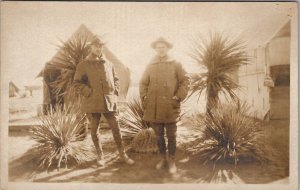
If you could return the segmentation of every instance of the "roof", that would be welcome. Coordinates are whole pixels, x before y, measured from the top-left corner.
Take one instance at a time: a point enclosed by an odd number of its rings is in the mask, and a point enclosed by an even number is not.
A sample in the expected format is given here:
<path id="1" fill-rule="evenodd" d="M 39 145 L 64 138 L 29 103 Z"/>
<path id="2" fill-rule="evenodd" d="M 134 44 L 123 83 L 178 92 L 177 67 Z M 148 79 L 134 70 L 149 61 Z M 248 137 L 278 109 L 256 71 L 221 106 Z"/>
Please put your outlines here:
<path id="1" fill-rule="evenodd" d="M 11 81 L 10 80 L 9 85 L 16 89 L 16 91 L 19 91 L 19 88 L 14 84 L 15 83 Z"/>
<path id="2" fill-rule="evenodd" d="M 269 42 L 273 39 L 277 37 L 280 37 L 284 35 L 287 35 L 288 32 L 290 32 L 290 18 L 278 18 L 274 19 L 264 20 L 264 22 L 259 22 L 255 25 L 250 27 L 243 32 L 240 36 L 241 39 L 246 42 L 247 48 L 250 49 L 254 49 L 263 46 Z"/>

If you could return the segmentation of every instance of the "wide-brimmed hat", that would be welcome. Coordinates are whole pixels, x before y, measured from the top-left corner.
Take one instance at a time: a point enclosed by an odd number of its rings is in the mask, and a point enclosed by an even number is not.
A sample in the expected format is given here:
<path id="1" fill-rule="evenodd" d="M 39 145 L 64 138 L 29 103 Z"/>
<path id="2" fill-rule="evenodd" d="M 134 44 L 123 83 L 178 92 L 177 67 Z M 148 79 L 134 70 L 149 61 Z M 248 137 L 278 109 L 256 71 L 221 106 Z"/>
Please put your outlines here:
<path id="1" fill-rule="evenodd" d="M 151 47 L 154 48 L 156 47 L 157 43 L 162 43 L 166 44 L 169 49 L 171 49 L 173 47 L 172 43 L 168 42 L 165 38 L 161 37 L 158 38 L 158 39 L 151 43 Z"/>
<path id="2" fill-rule="evenodd" d="M 97 44 L 104 45 L 105 44 L 101 38 L 99 36 L 95 35 L 91 38 L 90 42 L 89 40 L 87 44 L 90 45 Z"/>

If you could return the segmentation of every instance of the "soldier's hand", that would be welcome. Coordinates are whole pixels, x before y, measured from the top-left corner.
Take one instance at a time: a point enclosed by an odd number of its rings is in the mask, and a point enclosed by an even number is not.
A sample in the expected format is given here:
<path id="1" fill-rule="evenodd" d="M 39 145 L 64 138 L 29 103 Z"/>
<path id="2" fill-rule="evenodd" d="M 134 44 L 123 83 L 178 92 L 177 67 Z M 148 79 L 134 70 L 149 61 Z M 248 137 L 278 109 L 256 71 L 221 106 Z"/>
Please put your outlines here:
<path id="1" fill-rule="evenodd" d="M 173 96 L 172 99 L 179 101 L 180 100 L 177 96 Z"/>

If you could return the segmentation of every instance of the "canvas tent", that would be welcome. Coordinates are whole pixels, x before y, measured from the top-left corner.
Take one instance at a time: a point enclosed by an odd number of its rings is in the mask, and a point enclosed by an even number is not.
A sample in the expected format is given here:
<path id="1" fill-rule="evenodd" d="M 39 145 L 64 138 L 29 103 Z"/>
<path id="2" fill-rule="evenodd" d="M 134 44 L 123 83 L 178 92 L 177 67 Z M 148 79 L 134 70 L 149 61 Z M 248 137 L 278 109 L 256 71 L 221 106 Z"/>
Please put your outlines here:
<path id="1" fill-rule="evenodd" d="M 114 66 L 117 75 L 120 80 L 120 91 L 119 102 L 124 102 L 126 101 L 126 97 L 130 83 L 130 72 L 128 68 L 105 46 L 103 50 L 103 53 L 106 59 L 111 62 Z M 44 77 L 44 82 L 55 81 L 60 73 L 59 74 L 60 70 L 54 70 L 52 69 L 51 73 L 47 72 L 47 67 L 51 62 L 60 57 L 63 53 L 63 49 L 61 47 L 48 63 L 46 63 L 45 68 L 39 73 L 37 77 Z M 76 37 L 80 36 L 84 36 L 87 38 L 88 42 L 95 34 L 92 33 L 85 25 L 81 25 L 73 34 L 70 38 L 69 40 Z M 54 97 L 52 90 L 47 83 L 44 86 L 44 103 L 47 104 L 52 102 L 53 103 L 57 103 L 57 97 Z M 45 73 L 46 73 L 50 81 L 46 81 Z"/>
<path id="2" fill-rule="evenodd" d="M 11 81 L 9 83 L 9 97 L 15 97 L 18 93 L 20 89 Z"/>

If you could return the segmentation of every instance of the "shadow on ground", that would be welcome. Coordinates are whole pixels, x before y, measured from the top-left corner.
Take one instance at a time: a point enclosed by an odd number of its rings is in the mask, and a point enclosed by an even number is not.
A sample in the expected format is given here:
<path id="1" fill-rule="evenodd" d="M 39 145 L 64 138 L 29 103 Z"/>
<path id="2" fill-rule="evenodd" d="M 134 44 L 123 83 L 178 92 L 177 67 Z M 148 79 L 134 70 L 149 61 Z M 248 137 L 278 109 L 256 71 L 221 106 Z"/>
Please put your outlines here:
<path id="1" fill-rule="evenodd" d="M 274 162 L 263 165 L 251 162 L 240 163 L 237 167 L 227 163 L 220 163 L 215 169 L 211 164 L 203 165 L 196 157 L 192 156 L 187 152 L 185 147 L 191 142 L 179 144 L 177 154 L 177 163 L 178 171 L 176 175 L 172 175 L 168 174 L 167 170 L 156 170 L 155 165 L 159 160 L 159 155 L 155 153 L 141 153 L 127 152 L 136 161 L 136 165 L 130 166 L 126 165 L 118 161 L 116 147 L 112 141 L 107 141 L 104 146 L 108 163 L 106 167 L 102 168 L 97 167 L 95 160 L 90 160 L 83 164 L 73 168 L 69 169 L 54 170 L 49 172 L 34 173 L 37 166 L 36 154 L 33 149 L 30 149 L 20 156 L 9 163 L 9 181 L 54 182 L 72 182 L 117 183 L 259 183 L 257 184 L 267 183 L 288 177 L 289 169 L 289 140 L 288 135 L 289 133 L 287 121 L 275 121 L 266 124 L 265 129 L 270 147 L 274 148 Z M 185 138 L 184 133 L 182 132 L 181 138 Z M 189 131 L 184 128 L 183 131 Z"/>

